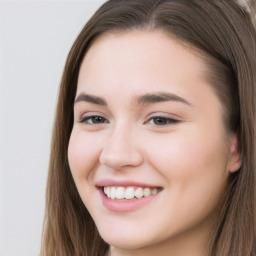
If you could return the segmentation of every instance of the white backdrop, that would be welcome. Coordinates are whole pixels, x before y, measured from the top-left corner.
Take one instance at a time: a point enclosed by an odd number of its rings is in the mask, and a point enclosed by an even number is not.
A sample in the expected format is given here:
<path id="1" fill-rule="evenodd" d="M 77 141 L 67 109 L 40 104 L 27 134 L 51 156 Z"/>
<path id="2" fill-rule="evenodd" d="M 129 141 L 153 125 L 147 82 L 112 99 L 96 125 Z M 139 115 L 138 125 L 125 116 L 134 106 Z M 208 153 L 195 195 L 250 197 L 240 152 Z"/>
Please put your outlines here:
<path id="1" fill-rule="evenodd" d="M 58 88 L 65 60 L 72 43 L 87 20 L 104 1 L 103 0 L 83 1 L 6 1 L 0 0 L 0 256 L 35 256 L 39 253 L 44 207 L 44 201 L 51 133 Z"/>

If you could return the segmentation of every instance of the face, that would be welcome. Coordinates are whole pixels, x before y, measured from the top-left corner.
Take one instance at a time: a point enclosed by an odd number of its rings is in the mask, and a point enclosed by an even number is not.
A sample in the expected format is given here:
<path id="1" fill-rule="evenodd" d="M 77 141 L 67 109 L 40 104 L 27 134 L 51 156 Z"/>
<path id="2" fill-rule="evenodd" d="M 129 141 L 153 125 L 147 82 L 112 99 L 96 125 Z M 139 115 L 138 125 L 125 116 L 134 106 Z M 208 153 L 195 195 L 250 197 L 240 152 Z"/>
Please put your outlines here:
<path id="1" fill-rule="evenodd" d="M 214 223 L 216 208 L 221 202 L 229 174 L 236 169 L 232 156 L 236 146 L 234 137 L 224 126 L 222 104 L 205 78 L 206 66 L 201 58 L 162 32 L 134 32 L 124 34 L 105 34 L 94 43 L 86 55 L 80 69 L 74 111 L 74 124 L 69 144 L 68 155 L 70 168 L 80 196 L 95 222 L 103 239 L 117 250 L 148 250 L 147 254 L 179 245 L 184 248 L 185 241 L 199 248 Z"/>

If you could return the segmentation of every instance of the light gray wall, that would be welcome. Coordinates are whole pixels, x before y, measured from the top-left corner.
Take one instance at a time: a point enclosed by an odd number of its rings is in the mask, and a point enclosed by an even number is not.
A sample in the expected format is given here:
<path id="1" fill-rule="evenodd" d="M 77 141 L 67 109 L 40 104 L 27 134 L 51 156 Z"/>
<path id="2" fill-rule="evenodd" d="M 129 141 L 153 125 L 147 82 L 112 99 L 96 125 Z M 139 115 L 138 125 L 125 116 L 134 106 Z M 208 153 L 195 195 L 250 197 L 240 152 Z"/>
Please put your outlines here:
<path id="1" fill-rule="evenodd" d="M 104 1 L 97 0 L 91 1 L 86 0 L 82 1 L 0 1 L 0 256 L 33 256 L 38 255 L 40 246 L 41 230 L 44 211 L 44 200 L 51 133 L 58 88 L 65 60 L 68 52 L 79 31 L 88 19 Z"/>

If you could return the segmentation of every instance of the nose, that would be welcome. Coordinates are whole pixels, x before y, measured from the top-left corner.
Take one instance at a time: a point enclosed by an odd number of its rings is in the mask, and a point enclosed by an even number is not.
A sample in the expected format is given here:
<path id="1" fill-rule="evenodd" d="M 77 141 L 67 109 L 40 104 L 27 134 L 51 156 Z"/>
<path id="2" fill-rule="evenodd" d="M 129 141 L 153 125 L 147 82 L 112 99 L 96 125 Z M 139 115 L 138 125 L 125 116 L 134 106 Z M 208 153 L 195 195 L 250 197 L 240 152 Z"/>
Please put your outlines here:
<path id="1" fill-rule="evenodd" d="M 133 136 L 131 131 L 126 128 L 115 129 L 112 132 L 106 140 L 99 159 L 100 163 L 109 167 L 115 170 L 119 170 L 125 167 L 135 167 L 141 165 L 143 162 L 143 154 L 139 148 L 138 141 L 135 136 Z"/>

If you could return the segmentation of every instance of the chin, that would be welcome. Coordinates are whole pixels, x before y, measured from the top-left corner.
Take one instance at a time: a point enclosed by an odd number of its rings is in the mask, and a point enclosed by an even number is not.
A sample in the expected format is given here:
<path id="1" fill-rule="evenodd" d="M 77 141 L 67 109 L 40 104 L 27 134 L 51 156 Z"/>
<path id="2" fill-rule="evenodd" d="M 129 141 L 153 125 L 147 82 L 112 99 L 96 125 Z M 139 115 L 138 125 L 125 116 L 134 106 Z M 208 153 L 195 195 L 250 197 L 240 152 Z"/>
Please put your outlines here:
<path id="1" fill-rule="evenodd" d="M 103 240 L 110 245 L 115 248 L 117 248 L 127 250 L 137 250 L 152 244 L 151 238 L 146 234 L 140 235 L 138 238 L 138 235 L 132 234 L 124 234 L 120 235 L 120 233 L 118 234 L 114 234 L 114 232 L 101 232 L 100 230 L 100 234 Z"/>

